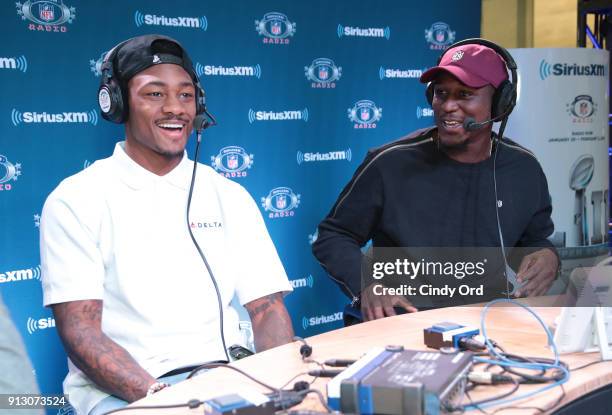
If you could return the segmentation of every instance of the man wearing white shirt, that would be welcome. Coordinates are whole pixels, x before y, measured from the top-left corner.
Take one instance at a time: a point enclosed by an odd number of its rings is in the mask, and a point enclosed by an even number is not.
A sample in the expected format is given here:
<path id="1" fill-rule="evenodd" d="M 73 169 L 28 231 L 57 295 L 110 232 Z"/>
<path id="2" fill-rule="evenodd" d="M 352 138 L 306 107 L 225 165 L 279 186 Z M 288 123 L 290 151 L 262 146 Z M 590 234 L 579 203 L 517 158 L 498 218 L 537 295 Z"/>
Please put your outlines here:
<path id="1" fill-rule="evenodd" d="M 116 145 L 113 155 L 64 180 L 46 201 L 41 220 L 41 256 L 45 305 L 52 307 L 59 332 L 69 358 L 69 373 L 64 383 L 64 389 L 78 413 L 102 413 L 156 392 L 166 386 L 159 378 L 179 374 L 185 377 L 191 367 L 210 361 L 226 359 L 220 332 L 220 308 L 223 312 L 224 339 L 228 346 L 239 342 L 238 315 L 229 304 L 235 295 L 251 316 L 257 351 L 291 342 L 293 330 L 281 293 L 291 291 L 287 277 L 255 203 L 243 187 L 220 176 L 207 166 L 199 164 L 188 222 L 194 237 L 207 258 L 219 289 L 220 305 L 213 282 L 189 234 L 185 218 L 192 166 L 184 150 L 197 114 L 203 111 L 202 92 L 190 59 L 178 42 L 165 36 L 147 35 L 131 39 L 118 45 L 106 56 L 99 96 L 103 118 L 125 124 L 126 140 Z"/>

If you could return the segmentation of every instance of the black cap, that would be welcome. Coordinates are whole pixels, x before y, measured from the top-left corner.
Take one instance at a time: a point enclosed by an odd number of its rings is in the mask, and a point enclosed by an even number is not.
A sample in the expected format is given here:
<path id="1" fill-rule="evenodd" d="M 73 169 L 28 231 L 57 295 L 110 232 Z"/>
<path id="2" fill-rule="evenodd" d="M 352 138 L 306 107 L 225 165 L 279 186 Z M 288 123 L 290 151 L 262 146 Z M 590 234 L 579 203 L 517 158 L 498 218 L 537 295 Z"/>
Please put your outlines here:
<path id="1" fill-rule="evenodd" d="M 120 44 L 108 53 L 113 54 L 114 51 L 116 55 L 113 60 L 113 74 L 120 83 L 125 86 L 130 79 L 140 72 L 156 64 L 170 63 L 182 66 L 197 84 L 198 79 L 191 60 L 185 50 L 178 41 L 166 36 L 160 35 L 143 35 L 128 40 Z"/>

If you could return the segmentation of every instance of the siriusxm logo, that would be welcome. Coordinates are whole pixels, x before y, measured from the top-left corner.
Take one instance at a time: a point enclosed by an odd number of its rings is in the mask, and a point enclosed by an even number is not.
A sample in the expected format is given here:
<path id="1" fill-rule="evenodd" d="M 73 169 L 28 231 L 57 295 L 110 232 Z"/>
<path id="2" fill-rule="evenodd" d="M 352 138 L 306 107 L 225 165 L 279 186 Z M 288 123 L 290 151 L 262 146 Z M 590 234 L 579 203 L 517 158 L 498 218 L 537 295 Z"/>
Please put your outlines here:
<path id="1" fill-rule="evenodd" d="M 540 61 L 539 69 L 539 73 L 541 80 L 544 80 L 550 76 L 599 76 L 603 77 L 607 76 L 608 70 L 607 65 L 601 64 L 589 64 L 583 65 L 575 63 L 570 64 L 566 63 L 558 63 L 550 64 L 544 59 Z"/>
<path id="2" fill-rule="evenodd" d="M 389 39 L 391 34 L 390 28 L 388 26 L 383 28 L 362 28 L 346 26 L 342 26 L 341 24 L 338 24 L 337 29 L 337 34 L 340 39 L 344 36 L 353 37 L 365 37 L 384 38 Z"/>
<path id="3" fill-rule="evenodd" d="M 136 9 L 134 16 L 134 21 L 137 27 L 140 27 L 146 25 L 188 28 L 194 28 L 206 31 L 208 24 L 206 16 L 192 17 L 173 17 L 159 16 L 152 14 L 144 14 L 137 10 Z"/>
<path id="4" fill-rule="evenodd" d="M 251 168 L 253 164 L 253 154 L 248 154 L 243 147 L 235 146 L 228 146 L 222 148 L 216 156 L 211 156 L 211 165 L 216 171 L 228 178 L 245 177 L 247 176 L 247 170 Z"/>
<path id="5" fill-rule="evenodd" d="M 314 279 L 312 275 L 308 275 L 308 277 L 299 279 L 289 280 L 290 284 L 291 284 L 292 288 L 296 289 L 297 288 L 312 288 L 314 284 Z"/>
<path id="6" fill-rule="evenodd" d="M 358 129 L 371 128 L 376 128 L 377 124 L 376 123 L 382 118 L 382 108 L 377 107 L 373 101 L 369 100 L 360 100 L 355 103 L 355 105 L 347 110 L 349 120 L 354 122 L 354 128 Z"/>
<path id="7" fill-rule="evenodd" d="M 27 321 L 27 330 L 30 335 L 34 334 L 37 331 L 55 327 L 56 326 L 54 318 L 51 317 L 38 319 L 36 320 L 29 317 Z"/>
<path id="8" fill-rule="evenodd" d="M 314 153 L 310 152 L 303 153 L 298 150 L 296 157 L 297 164 L 300 165 L 303 163 L 325 161 L 346 160 L 350 162 L 352 157 L 352 153 L 350 148 L 346 150 L 334 151 L 323 153 L 318 152 Z"/>
<path id="9" fill-rule="evenodd" d="M 314 244 L 318 238 L 318 227 L 313 234 L 309 234 L 308 236 L 308 240 L 310 245 Z"/>
<path id="10" fill-rule="evenodd" d="M 416 109 L 416 115 L 418 119 L 422 118 L 423 117 L 431 117 L 435 114 L 434 113 L 433 109 L 430 108 L 417 106 Z"/>
<path id="11" fill-rule="evenodd" d="M 342 74 L 342 67 L 336 66 L 333 60 L 326 58 L 318 58 L 312 61 L 312 65 L 304 67 L 307 80 L 312 81 L 311 86 L 313 88 L 336 88 L 336 81 L 339 80 Z"/>
<path id="12" fill-rule="evenodd" d="M 285 14 L 276 12 L 271 12 L 265 14 L 261 20 L 255 20 L 255 28 L 259 35 L 263 37 L 262 42 L 265 44 L 290 44 L 290 38 L 295 34 L 296 28 L 296 23 L 290 21 Z"/>
<path id="13" fill-rule="evenodd" d="M 419 79 L 425 70 L 421 69 L 393 69 L 385 68 L 381 66 L 379 69 L 379 76 L 380 80 L 387 79 L 401 78 L 402 79 Z"/>
<path id="14" fill-rule="evenodd" d="M 254 66 L 236 66 L 230 67 L 207 65 L 201 65 L 200 63 L 196 63 L 195 67 L 197 75 L 201 77 L 202 75 L 211 76 L 235 76 L 252 77 L 261 78 L 261 68 L 259 64 L 257 64 Z"/>
<path id="15" fill-rule="evenodd" d="M 97 77 L 101 76 L 102 75 L 101 68 L 103 62 L 106 55 L 107 55 L 108 51 L 103 51 L 97 59 L 90 59 L 89 62 L 91 72 Z"/>
<path id="16" fill-rule="evenodd" d="M 305 331 L 309 327 L 330 323 L 343 320 L 343 312 L 341 311 L 333 314 L 309 317 L 302 317 L 302 326 Z"/>
<path id="17" fill-rule="evenodd" d="M 278 112 L 268 111 L 254 111 L 253 109 L 249 109 L 248 114 L 248 119 L 251 124 L 256 121 L 274 121 L 297 120 L 301 120 L 307 123 L 309 116 L 309 112 L 307 108 L 302 109 L 304 110 L 292 110 Z"/>
<path id="18" fill-rule="evenodd" d="M 6 156 L 0 154 L 0 191 L 8 191 L 12 190 L 12 185 L 9 181 L 17 181 L 19 176 L 21 175 L 21 163 L 11 163 Z"/>
<path id="19" fill-rule="evenodd" d="M 22 123 L 30 124 L 31 123 L 89 123 L 93 125 L 97 125 L 98 119 L 97 111 L 93 110 L 86 112 L 71 112 L 53 113 L 41 112 L 43 113 L 35 112 L 22 112 L 12 108 L 11 116 L 11 120 L 14 126 L 17 126 Z"/>
<path id="20" fill-rule="evenodd" d="M 40 280 L 41 271 L 40 266 L 36 266 L 36 267 L 23 270 L 6 271 L 6 272 L 0 274 L 0 283 L 4 283 L 24 281 L 29 280 Z"/>
<path id="21" fill-rule="evenodd" d="M 67 28 L 63 23 L 72 23 L 76 16 L 76 11 L 74 7 L 66 6 L 63 1 L 51 0 L 36 1 L 28 0 L 24 2 L 16 2 L 17 13 L 23 21 L 28 20 L 33 23 L 28 24 L 28 29 L 36 31 L 57 32 L 66 32 Z"/>
<path id="22" fill-rule="evenodd" d="M 451 44 L 455 42 L 455 38 L 456 32 L 451 30 L 449 25 L 443 22 L 436 22 L 431 25 L 431 27 L 425 30 L 425 40 L 430 44 L 430 49 L 435 50 L 443 50 Z"/>
<path id="23" fill-rule="evenodd" d="M 23 55 L 17 57 L 0 57 L 0 69 L 5 69 L 16 70 L 20 71 L 24 73 L 27 71 L 28 67 L 27 58 Z"/>
<path id="24" fill-rule="evenodd" d="M 294 216 L 295 214 L 294 210 L 299 206 L 301 195 L 293 192 L 291 188 L 287 187 L 278 187 L 271 190 L 266 197 L 261 197 L 261 204 L 265 211 L 269 212 L 269 218 L 274 218 Z"/>

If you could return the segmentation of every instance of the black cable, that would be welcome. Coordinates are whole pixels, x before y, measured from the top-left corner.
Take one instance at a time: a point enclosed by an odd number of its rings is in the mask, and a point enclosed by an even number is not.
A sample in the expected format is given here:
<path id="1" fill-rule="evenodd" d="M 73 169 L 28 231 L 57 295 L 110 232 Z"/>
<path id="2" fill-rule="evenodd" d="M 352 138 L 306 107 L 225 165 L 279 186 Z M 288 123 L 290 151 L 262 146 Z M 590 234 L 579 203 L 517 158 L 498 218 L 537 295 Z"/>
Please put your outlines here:
<path id="1" fill-rule="evenodd" d="M 108 411 L 101 415 L 108 415 L 120 412 L 134 410 L 163 409 L 167 409 L 187 407 L 191 409 L 197 408 L 205 402 L 195 399 L 193 399 L 188 402 L 183 404 L 154 405 L 148 406 L 138 406 L 128 407 L 128 406 Z"/>
<path id="2" fill-rule="evenodd" d="M 580 370 L 593 365 L 605 362 L 610 362 L 606 360 L 599 360 L 597 361 L 591 362 L 577 367 L 568 369 L 570 372 Z"/>
<path id="3" fill-rule="evenodd" d="M 201 370 L 204 369 L 221 368 L 225 368 L 233 370 L 243 375 L 258 384 L 273 392 L 278 392 L 281 390 L 265 383 L 255 378 L 242 370 L 230 365 L 222 363 L 208 363 L 200 366 L 196 368 L 188 375 L 186 379 L 190 379 Z"/>
<path id="4" fill-rule="evenodd" d="M 195 181 L 201 141 L 201 130 L 197 130 L 197 138 L 192 175 L 188 196 L 186 215 L 187 225 L 190 237 L 196 248 L 207 270 L 215 289 L 219 310 L 219 327 L 223 349 L 228 362 L 231 360 L 227 350 L 224 333 L 223 318 L 223 310 L 222 301 L 218 285 L 211 268 L 202 250 L 194 236 L 190 224 L 190 220 L 189 216 Z"/>
<path id="5" fill-rule="evenodd" d="M 513 394 L 517 391 L 520 386 L 519 382 L 513 379 L 513 387 L 511 390 L 495 396 L 477 401 L 473 401 L 467 390 L 466 391 L 466 396 L 467 396 L 471 406 L 473 406 L 481 412 L 485 414 L 490 415 L 478 406 L 479 405 L 493 401 L 505 398 Z M 463 407 L 465 408 L 465 404 Z"/>

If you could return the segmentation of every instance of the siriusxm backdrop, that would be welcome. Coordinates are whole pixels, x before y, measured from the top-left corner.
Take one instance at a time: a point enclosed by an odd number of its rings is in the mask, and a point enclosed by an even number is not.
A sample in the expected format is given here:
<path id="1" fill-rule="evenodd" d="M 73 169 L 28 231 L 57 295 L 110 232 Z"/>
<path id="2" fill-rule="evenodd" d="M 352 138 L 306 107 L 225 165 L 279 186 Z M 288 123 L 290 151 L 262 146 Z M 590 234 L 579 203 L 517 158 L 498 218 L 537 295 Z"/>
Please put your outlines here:
<path id="1" fill-rule="evenodd" d="M 456 40 L 480 35 L 480 0 L 461 1 L 435 0 L 424 2 L 396 1 L 235 1 L 230 3 L 206 1 L 105 1 L 104 6 L 83 0 L 1 2 L 0 32 L 4 40 L 0 52 L 0 215 L 0 290 L 25 341 L 43 393 L 59 392 L 67 367 L 50 310 L 42 308 L 37 223 L 46 196 L 64 178 L 111 154 L 114 144 L 123 137 L 123 128 L 100 119 L 96 97 L 102 57 L 115 43 L 140 34 L 161 33 L 178 39 L 188 49 L 206 92 L 208 108 L 216 117 L 219 125 L 205 132 L 201 161 L 244 186 L 257 201 L 295 290 L 286 300 L 297 334 L 307 336 L 340 327 L 345 297 L 327 277 L 311 254 L 311 243 L 316 237 L 316 228 L 368 150 L 432 122 L 432 111 L 427 104 L 418 78 L 424 69 L 433 65 L 441 50 Z"/>

